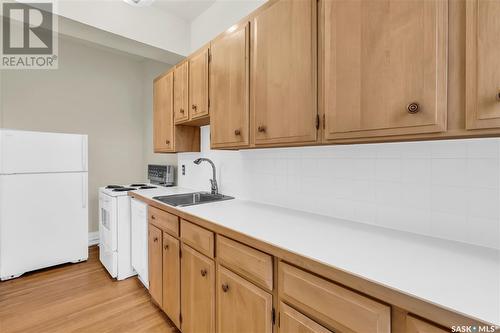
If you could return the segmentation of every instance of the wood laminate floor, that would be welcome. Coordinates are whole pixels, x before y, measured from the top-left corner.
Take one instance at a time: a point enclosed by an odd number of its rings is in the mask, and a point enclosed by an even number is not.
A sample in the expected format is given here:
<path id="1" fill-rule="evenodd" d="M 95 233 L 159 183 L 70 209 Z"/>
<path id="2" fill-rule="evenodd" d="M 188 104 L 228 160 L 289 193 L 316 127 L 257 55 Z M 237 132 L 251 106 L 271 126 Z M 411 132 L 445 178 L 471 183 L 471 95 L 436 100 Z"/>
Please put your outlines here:
<path id="1" fill-rule="evenodd" d="M 83 332 L 88 333 L 115 332 L 177 332 L 170 321 L 151 301 L 148 293 L 136 277 L 121 281 L 114 281 L 108 274 L 99 261 L 98 256 L 98 249 L 95 245 L 89 249 L 89 260 L 82 263 L 64 265 L 27 274 L 17 279 L 0 282 L 0 333 L 29 332 Z"/>

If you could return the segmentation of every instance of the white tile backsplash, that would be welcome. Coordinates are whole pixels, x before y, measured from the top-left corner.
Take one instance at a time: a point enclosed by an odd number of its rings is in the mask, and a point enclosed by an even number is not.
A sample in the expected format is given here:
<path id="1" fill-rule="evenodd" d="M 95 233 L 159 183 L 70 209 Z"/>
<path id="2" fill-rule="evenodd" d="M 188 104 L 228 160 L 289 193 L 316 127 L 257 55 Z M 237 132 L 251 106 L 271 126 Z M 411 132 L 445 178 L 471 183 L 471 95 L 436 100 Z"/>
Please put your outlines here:
<path id="1" fill-rule="evenodd" d="M 194 165 L 193 160 L 201 156 L 211 158 L 218 168 L 219 185 L 221 192 L 241 198 L 324 215 L 447 239 L 500 249 L 500 138 L 354 145 L 261 149 L 234 151 L 216 151 L 209 148 L 210 128 L 206 125 L 202 130 L 202 153 L 182 153 L 178 155 L 179 170 L 182 164 L 186 166 L 186 176 L 179 175 L 178 185 L 201 190 L 210 190 L 211 167 L 207 164 Z"/>

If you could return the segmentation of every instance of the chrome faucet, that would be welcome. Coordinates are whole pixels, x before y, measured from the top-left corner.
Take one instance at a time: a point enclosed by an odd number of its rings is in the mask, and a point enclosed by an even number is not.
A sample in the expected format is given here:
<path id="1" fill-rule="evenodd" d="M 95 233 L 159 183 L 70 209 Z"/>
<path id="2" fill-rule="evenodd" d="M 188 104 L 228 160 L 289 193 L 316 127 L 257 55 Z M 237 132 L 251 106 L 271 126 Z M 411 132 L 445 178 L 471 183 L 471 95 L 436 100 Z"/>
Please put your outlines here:
<path id="1" fill-rule="evenodd" d="M 193 161 L 197 165 L 198 165 L 203 161 L 205 161 L 211 164 L 213 172 L 213 177 L 214 178 L 210 179 L 211 187 L 211 194 L 219 195 L 218 194 L 218 186 L 216 178 L 216 167 L 215 165 L 210 159 L 206 158 L 199 158 Z"/>

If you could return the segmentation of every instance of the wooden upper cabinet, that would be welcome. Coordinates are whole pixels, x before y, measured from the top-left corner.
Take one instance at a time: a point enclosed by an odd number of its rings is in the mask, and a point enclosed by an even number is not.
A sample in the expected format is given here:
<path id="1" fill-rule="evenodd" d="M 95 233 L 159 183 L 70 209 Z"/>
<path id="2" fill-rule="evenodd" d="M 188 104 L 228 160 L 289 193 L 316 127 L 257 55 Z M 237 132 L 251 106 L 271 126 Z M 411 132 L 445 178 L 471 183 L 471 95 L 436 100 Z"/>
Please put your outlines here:
<path id="1" fill-rule="evenodd" d="M 321 0 L 320 9 L 320 74 L 322 85 L 321 97 L 325 118 L 324 140 L 345 139 L 436 132 L 445 131 L 447 126 L 447 58 L 448 0 L 405 0 L 349 0 L 335 1 Z"/>
<path id="2" fill-rule="evenodd" d="M 188 61 L 189 63 L 189 109 L 189 119 L 193 120 L 209 115 L 208 94 L 208 84 L 209 48 L 206 47 L 191 56 Z"/>
<path id="3" fill-rule="evenodd" d="M 185 61 L 175 67 L 174 72 L 174 120 L 176 123 L 188 120 L 189 119 L 188 94 L 188 79 L 189 65 L 187 61 Z"/>
<path id="4" fill-rule="evenodd" d="M 154 102 L 153 111 L 153 124 L 154 122 L 153 131 L 154 151 L 158 153 L 163 152 L 173 152 L 173 136 L 174 132 L 173 125 L 173 72 L 170 72 L 156 79 L 153 84 L 153 98 Z"/>
<path id="5" fill-rule="evenodd" d="M 500 33 L 500 1 L 494 0 L 467 0 L 466 5 L 466 109 L 467 129 L 500 128 Z"/>
<path id="6" fill-rule="evenodd" d="M 149 266 L 149 292 L 154 301 L 162 307 L 162 234 L 161 230 L 149 224 L 148 248 Z"/>
<path id="7" fill-rule="evenodd" d="M 182 316 L 181 329 L 183 333 L 197 333 L 199 332 L 210 333 L 215 331 L 215 265 L 214 261 L 186 245 L 182 245 L 181 272 L 181 312 Z"/>
<path id="8" fill-rule="evenodd" d="M 253 118 L 252 129 L 256 145 L 261 145 L 295 143 L 309 143 L 317 141 L 317 130 L 316 126 L 317 110 L 316 65 L 317 45 L 317 4 L 316 0 L 278 0 L 271 4 L 254 17 L 251 23 L 251 101 Z"/>
<path id="9" fill-rule="evenodd" d="M 211 146 L 215 148 L 231 147 L 235 148 L 249 145 L 249 23 L 223 35 L 212 42 L 210 48 L 211 52 L 210 71 L 210 102 Z"/>
<path id="10" fill-rule="evenodd" d="M 264 333 L 272 333 L 273 329 L 272 316 L 273 303 L 271 294 L 266 292 L 258 287 L 219 265 L 218 269 L 217 304 L 217 332 L 221 333 L 238 332 L 242 333 L 246 332 L 251 333 L 255 332 Z"/>
<path id="11" fill-rule="evenodd" d="M 179 254 L 180 248 L 179 240 L 171 236 L 167 233 L 163 231 L 163 279 L 162 283 L 163 301 L 162 308 L 171 320 L 173 321 L 177 328 L 181 329 L 180 322 L 180 258 Z"/>

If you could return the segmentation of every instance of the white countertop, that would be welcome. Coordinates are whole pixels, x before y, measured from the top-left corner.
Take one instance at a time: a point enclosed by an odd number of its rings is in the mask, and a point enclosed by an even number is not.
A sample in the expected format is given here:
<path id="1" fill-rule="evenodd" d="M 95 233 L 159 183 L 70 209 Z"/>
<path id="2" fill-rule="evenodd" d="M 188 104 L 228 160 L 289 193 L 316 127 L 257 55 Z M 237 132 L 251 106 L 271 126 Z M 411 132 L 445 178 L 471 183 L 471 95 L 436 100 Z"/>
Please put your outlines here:
<path id="1" fill-rule="evenodd" d="M 184 207 L 174 207 L 179 210 L 214 223 L 234 230 L 283 249 L 343 270 L 388 287 L 455 311 L 500 326 L 500 251 L 368 225 L 249 201 L 235 199 L 227 201 Z M 192 192 L 193 190 L 176 187 L 140 191 L 141 195 L 151 199 L 156 196 Z"/>

